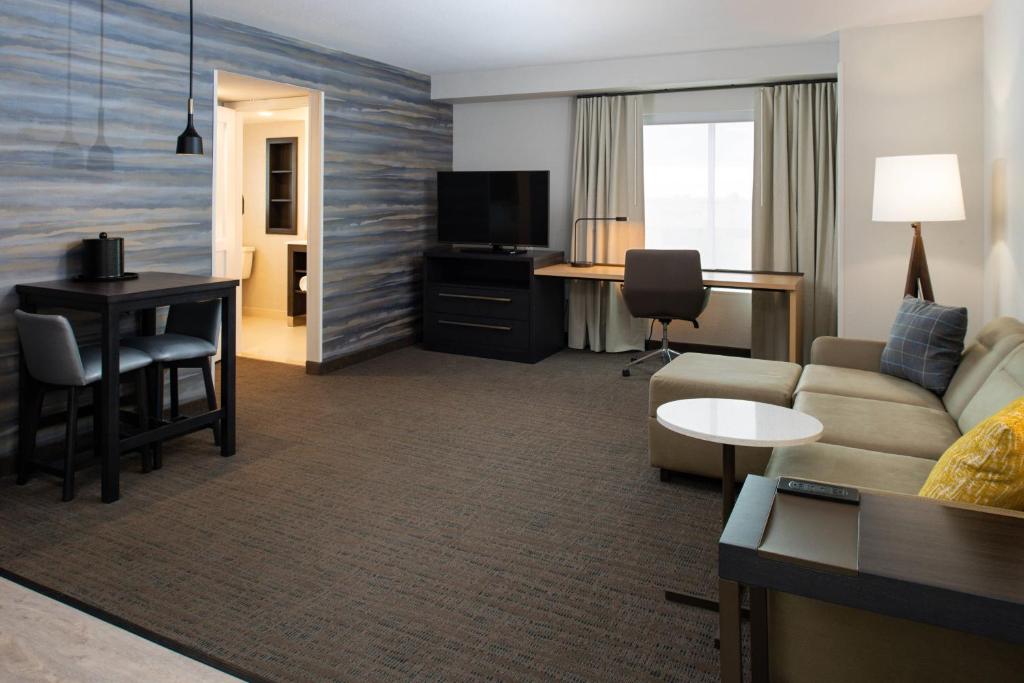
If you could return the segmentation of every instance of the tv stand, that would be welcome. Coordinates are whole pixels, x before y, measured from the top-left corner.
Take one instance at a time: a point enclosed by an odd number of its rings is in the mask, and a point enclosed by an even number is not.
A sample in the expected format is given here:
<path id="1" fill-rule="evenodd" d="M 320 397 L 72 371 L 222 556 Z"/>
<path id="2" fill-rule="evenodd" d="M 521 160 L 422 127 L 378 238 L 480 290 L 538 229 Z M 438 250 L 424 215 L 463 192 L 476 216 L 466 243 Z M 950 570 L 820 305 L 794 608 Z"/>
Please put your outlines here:
<path id="1" fill-rule="evenodd" d="M 546 250 L 512 253 L 485 248 L 463 249 L 441 246 L 424 251 L 424 304 L 423 343 L 428 350 L 534 363 L 565 347 L 564 286 L 559 279 L 534 276 L 537 268 L 565 262 L 563 251 Z"/>

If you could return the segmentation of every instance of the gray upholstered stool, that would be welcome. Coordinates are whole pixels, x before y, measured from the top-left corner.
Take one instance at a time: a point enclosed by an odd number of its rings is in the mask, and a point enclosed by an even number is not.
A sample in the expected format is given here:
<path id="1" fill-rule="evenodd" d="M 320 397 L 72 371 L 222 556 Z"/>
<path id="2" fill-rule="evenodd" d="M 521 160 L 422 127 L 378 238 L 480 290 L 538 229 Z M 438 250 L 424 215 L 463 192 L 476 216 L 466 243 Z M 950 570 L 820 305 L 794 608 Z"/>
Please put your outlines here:
<path id="1" fill-rule="evenodd" d="M 16 309 L 15 315 L 22 352 L 31 382 L 27 394 L 31 403 L 27 407 L 31 434 L 27 441 L 30 445 L 26 453 L 19 453 L 18 468 L 18 484 L 25 484 L 34 468 L 63 476 L 63 501 L 73 500 L 76 447 L 78 428 L 78 402 L 80 389 L 98 384 L 101 378 L 102 364 L 99 345 L 79 347 L 69 321 L 64 316 L 32 314 Z M 66 442 L 62 469 L 57 471 L 42 463 L 34 462 L 36 436 L 40 425 L 44 400 L 47 392 L 55 390 L 67 390 Z M 144 369 L 153 362 L 148 355 L 136 349 L 122 347 L 119 356 L 119 374 L 135 373 L 138 417 L 142 426 L 149 424 Z M 143 449 L 143 469 L 148 470 L 150 466 L 148 449 Z"/>
<path id="2" fill-rule="evenodd" d="M 172 420 L 178 418 L 180 407 L 179 400 L 178 369 L 183 368 L 198 368 L 202 370 L 208 407 L 210 411 L 218 409 L 213 379 L 211 360 L 216 353 L 220 334 L 221 316 L 221 300 L 178 304 L 170 306 L 164 334 L 150 336 L 130 337 L 123 340 L 123 344 L 143 351 L 154 360 L 150 372 L 155 414 L 158 420 L 163 420 L 163 372 L 166 368 L 170 374 L 170 411 Z M 159 444 L 154 450 L 154 469 L 162 467 L 162 456 Z M 213 427 L 215 445 L 220 443 L 220 424 L 216 423 Z"/>

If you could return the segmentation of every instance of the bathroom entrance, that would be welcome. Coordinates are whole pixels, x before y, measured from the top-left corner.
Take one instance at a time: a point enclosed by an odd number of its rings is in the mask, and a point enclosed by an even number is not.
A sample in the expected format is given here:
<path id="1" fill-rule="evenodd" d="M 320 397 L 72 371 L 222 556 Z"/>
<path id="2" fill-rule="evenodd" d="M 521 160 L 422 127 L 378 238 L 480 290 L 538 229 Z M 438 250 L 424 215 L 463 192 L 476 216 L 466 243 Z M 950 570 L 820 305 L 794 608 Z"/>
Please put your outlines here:
<path id="1" fill-rule="evenodd" d="M 320 275 L 322 232 L 322 94 L 295 86 L 219 71 L 215 73 L 216 102 L 214 149 L 214 273 L 240 278 L 238 356 L 302 366 L 321 361 L 322 312 L 322 281 Z"/>

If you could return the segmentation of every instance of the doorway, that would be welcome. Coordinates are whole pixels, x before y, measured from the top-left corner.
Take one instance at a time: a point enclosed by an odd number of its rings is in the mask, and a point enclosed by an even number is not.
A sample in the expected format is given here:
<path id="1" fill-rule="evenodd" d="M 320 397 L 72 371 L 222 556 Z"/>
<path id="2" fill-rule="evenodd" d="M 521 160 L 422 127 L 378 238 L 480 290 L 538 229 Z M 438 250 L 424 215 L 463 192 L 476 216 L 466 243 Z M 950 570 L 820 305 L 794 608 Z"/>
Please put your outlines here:
<path id="1" fill-rule="evenodd" d="M 296 86 L 215 70 L 214 83 L 217 106 L 214 115 L 213 231 L 213 274 L 241 279 L 237 325 L 239 356 L 306 367 L 321 362 L 322 358 L 323 93 Z"/>

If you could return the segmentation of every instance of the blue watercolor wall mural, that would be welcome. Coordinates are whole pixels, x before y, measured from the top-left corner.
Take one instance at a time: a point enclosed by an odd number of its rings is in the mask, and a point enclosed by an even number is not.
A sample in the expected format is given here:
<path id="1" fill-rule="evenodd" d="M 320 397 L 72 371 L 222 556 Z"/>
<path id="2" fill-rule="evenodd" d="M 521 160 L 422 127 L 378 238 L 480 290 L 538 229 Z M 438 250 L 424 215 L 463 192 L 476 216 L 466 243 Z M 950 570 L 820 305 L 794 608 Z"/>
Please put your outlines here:
<path id="1" fill-rule="evenodd" d="M 211 266 L 211 220 L 213 71 L 220 69 L 324 92 L 324 361 L 415 337 L 420 319 L 420 255 L 434 238 L 435 172 L 451 168 L 452 114 L 450 105 L 431 101 L 428 76 L 204 15 L 196 2 L 196 124 L 209 149 L 204 157 L 175 156 L 174 142 L 183 125 L 188 63 L 188 4 L 183 0 L 33 0 L 0 4 L 0 469 L 8 469 L 16 437 L 17 346 L 11 311 L 16 305 L 14 284 L 62 277 L 77 271 L 75 249 L 81 238 L 104 231 L 125 237 L 128 269 L 209 274 Z"/>

